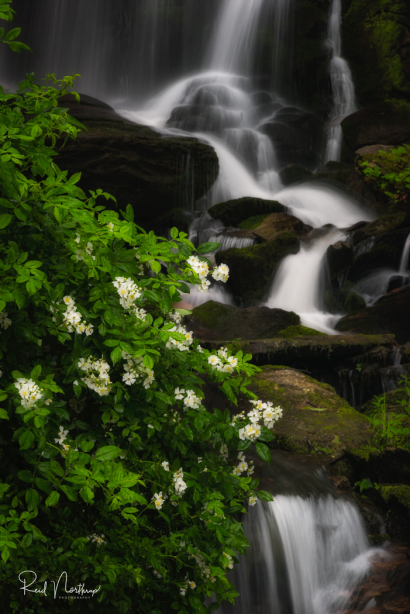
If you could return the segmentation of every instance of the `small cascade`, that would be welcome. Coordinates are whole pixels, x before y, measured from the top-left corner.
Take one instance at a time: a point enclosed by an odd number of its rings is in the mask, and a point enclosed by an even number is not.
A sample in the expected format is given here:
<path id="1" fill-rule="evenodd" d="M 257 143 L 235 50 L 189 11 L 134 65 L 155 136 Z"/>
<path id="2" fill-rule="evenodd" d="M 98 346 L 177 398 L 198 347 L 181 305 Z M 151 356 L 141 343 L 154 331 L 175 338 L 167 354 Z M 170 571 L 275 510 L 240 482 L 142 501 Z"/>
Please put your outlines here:
<path id="1" fill-rule="evenodd" d="M 328 130 L 328 138 L 325 159 L 326 162 L 331 160 L 335 161 L 339 161 L 341 156 L 342 134 L 341 122 L 347 116 L 357 111 L 355 103 L 355 90 L 350 69 L 346 60 L 341 57 L 341 0 L 332 0 L 329 17 L 328 34 L 327 46 L 331 49 L 332 57 L 330 63 L 330 74 L 332 86 L 334 106 L 330 118 Z"/>
<path id="2" fill-rule="evenodd" d="M 396 389 L 399 387 L 399 383 L 407 374 L 405 367 L 401 365 L 396 366 L 392 366 L 379 369 L 383 391 L 385 393 Z"/>
<path id="3" fill-rule="evenodd" d="M 400 263 L 399 268 L 398 274 L 404 276 L 409 276 L 409 268 L 410 246 L 410 233 L 408 237 L 407 237 Z"/>
<path id="4" fill-rule="evenodd" d="M 352 502 L 329 495 L 310 497 L 276 495 L 272 503 L 259 502 L 246 518 L 244 528 L 251 547 L 245 558 L 241 556 L 239 565 L 232 574 L 232 580 L 239 590 L 240 596 L 234 606 L 225 605 L 217 611 L 221 614 L 248 614 L 253 611 L 268 614 L 286 613 L 299 614 L 320 614 L 343 611 L 347 606 L 354 590 L 370 571 L 372 556 L 379 550 L 369 549 L 363 523 L 357 508 Z"/>
<path id="5" fill-rule="evenodd" d="M 239 249 L 243 249 L 252 245 L 255 243 L 255 239 L 248 238 L 229 236 L 222 234 L 217 235 L 213 235 L 209 240 L 211 242 L 215 242 L 220 243 L 220 247 L 215 251 L 222 251 L 233 248 Z"/>

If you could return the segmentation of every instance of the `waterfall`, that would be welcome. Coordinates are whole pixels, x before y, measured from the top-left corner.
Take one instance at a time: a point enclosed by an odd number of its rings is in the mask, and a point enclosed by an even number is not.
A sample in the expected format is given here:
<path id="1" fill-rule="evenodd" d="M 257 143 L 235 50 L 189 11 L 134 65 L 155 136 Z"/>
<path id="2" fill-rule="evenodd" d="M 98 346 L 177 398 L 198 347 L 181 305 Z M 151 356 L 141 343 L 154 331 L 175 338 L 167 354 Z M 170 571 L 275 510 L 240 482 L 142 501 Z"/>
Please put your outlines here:
<path id="1" fill-rule="evenodd" d="M 240 596 L 234 606 L 224 605 L 217 611 L 221 614 L 248 614 L 253 611 L 268 614 L 322 614 L 341 611 L 346 608 L 355 588 L 366 576 L 371 568 L 371 559 L 376 550 L 369 550 L 363 522 L 355 505 L 349 501 L 327 495 L 316 498 L 310 497 L 276 495 L 272 503 L 258 503 L 245 520 L 244 529 L 251 546 L 245 557 L 241 555 L 239 564 L 233 573 L 231 579 L 238 589 Z"/>
<path id="2" fill-rule="evenodd" d="M 401 275 L 405 276 L 409 276 L 409 266 L 410 246 L 410 233 L 406 240 L 401 259 L 398 273 Z"/>
<path id="3" fill-rule="evenodd" d="M 332 160 L 339 161 L 341 155 L 342 135 L 341 121 L 347 116 L 353 113 L 357 110 L 355 104 L 355 91 L 350 69 L 346 60 L 341 57 L 341 0 L 332 0 L 329 17 L 327 46 L 331 49 L 332 57 L 330 63 L 330 73 L 333 95 L 334 106 L 330 118 L 328 130 L 328 138 L 325 158 L 326 162 Z"/>

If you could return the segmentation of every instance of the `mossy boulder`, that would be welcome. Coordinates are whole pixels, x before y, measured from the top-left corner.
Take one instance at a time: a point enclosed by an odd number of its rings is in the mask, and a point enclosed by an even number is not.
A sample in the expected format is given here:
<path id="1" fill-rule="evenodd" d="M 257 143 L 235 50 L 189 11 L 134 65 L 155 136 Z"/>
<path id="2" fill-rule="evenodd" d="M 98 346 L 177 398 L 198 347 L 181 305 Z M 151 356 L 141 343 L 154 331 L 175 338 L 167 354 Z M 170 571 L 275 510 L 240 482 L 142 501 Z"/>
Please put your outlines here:
<path id="1" fill-rule="evenodd" d="M 152 129 L 126 120 L 104 103 L 83 96 L 78 104 L 71 94 L 60 99 L 60 105 L 68 108 L 71 115 L 87 126 L 87 131 L 80 132 L 76 140 L 68 143 L 59 152 L 57 164 L 71 173 L 82 172 L 81 179 L 78 185 L 85 191 L 100 188 L 116 197 L 119 208 L 125 209 L 128 202 L 134 207 L 135 222 L 146 228 L 154 228 L 156 218 L 175 208 L 190 206 L 211 188 L 219 172 L 219 160 L 212 147 L 193 138 L 181 136 L 164 137 Z M 182 186 L 190 185 L 189 202 L 181 201 Z M 189 159 L 190 165 L 180 163 Z"/>
<path id="2" fill-rule="evenodd" d="M 299 325 L 292 325 L 287 327 L 286 329 L 280 330 L 277 336 L 281 338 L 288 339 L 299 337 L 303 337 L 308 336 L 308 337 L 317 336 L 326 336 L 326 334 L 322 332 L 297 324 Z"/>
<path id="3" fill-rule="evenodd" d="M 402 484 L 386 484 L 381 486 L 380 491 L 382 496 L 384 500 L 388 503 L 392 500 L 394 500 L 402 505 L 407 508 L 410 514 L 410 486 Z"/>
<path id="4" fill-rule="evenodd" d="M 362 104 L 371 103 L 376 99 L 382 100 L 387 96 L 400 96 L 407 97 L 410 93 L 410 7 L 407 0 L 354 0 L 345 3 L 347 9 L 343 19 L 343 45 L 344 55 L 349 61 L 352 70 L 358 96 Z"/>
<path id="5" fill-rule="evenodd" d="M 341 456 L 346 448 L 363 446 L 371 442 L 372 432 L 369 419 L 353 409 L 348 403 L 339 397 L 331 386 L 321 383 L 304 373 L 293 369 L 266 366 L 253 379 L 249 387 L 261 400 L 273 402 L 274 406 L 280 405 L 283 410 L 283 416 L 275 425 L 273 431 L 276 437 L 272 445 L 294 453 L 307 453 L 318 450 L 331 457 Z"/>
<path id="6" fill-rule="evenodd" d="M 327 183 L 337 189 L 345 192 L 369 208 L 376 213 L 383 211 L 383 209 L 372 191 L 368 186 L 362 174 L 357 172 L 354 163 L 354 151 L 352 148 L 349 155 L 349 163 L 341 162 L 329 161 L 325 166 L 321 166 L 312 176 L 312 181 L 318 181 Z"/>
<path id="7" fill-rule="evenodd" d="M 262 222 L 253 232 L 261 241 L 274 241 L 280 236 L 286 233 L 297 234 L 297 235 L 304 234 L 310 231 L 312 227 L 305 224 L 300 220 L 294 216 L 284 213 L 272 213 L 265 218 Z"/>
<path id="8" fill-rule="evenodd" d="M 390 333 L 395 335 L 396 339 L 399 343 L 405 343 L 410 341 L 410 286 L 406 286 L 395 290 L 386 295 L 381 299 L 372 307 L 368 307 L 353 314 L 344 317 L 336 324 L 336 329 L 342 332 L 361 333 L 367 335 L 376 335 Z"/>
<path id="9" fill-rule="evenodd" d="M 227 226 L 237 227 L 243 222 L 249 218 L 258 215 L 267 215 L 273 213 L 285 213 L 286 209 L 283 205 L 276 201 L 272 201 L 251 197 L 243 197 L 245 198 L 236 199 L 217 204 L 211 207 L 207 212 L 215 219 L 219 219 Z"/>
<path id="10" fill-rule="evenodd" d="M 348 273 L 348 280 L 354 282 L 366 276 L 373 270 L 385 268 L 398 269 L 406 240 L 410 232 L 410 228 L 401 228 L 391 231 L 376 235 L 371 249 L 362 253 L 358 249 L 358 254 L 354 259 Z"/>
<path id="11" fill-rule="evenodd" d="M 192 315 L 187 317 L 187 329 L 193 332 L 194 336 L 202 340 L 220 340 L 224 342 L 236 339 L 261 339 L 274 337 L 288 327 L 296 327 L 300 322 L 299 316 L 292 312 L 288 312 L 280 309 L 271 309 L 267 307 L 249 307 L 245 309 L 241 309 L 213 301 L 209 301 L 193 309 Z"/>
<path id="12" fill-rule="evenodd" d="M 253 216 L 238 224 L 238 228 L 246 230 L 248 229 L 251 230 L 258 228 L 264 220 L 269 214 L 263 214 L 259 215 Z"/>
<path id="13" fill-rule="evenodd" d="M 410 142 L 410 103 L 408 105 L 400 105 L 390 102 L 386 102 L 377 106 L 363 109 L 352 114 L 345 118 L 341 124 L 344 136 L 352 150 L 356 151 L 364 147 L 372 145 L 396 145 Z"/>
<path id="14" fill-rule="evenodd" d="M 353 249 L 349 242 L 339 241 L 327 248 L 326 259 L 331 280 L 335 286 L 340 287 L 338 281 L 338 277 L 348 269 L 353 262 Z"/>
<path id="15" fill-rule="evenodd" d="M 353 234 L 353 245 L 357 245 L 363 241 L 379 236 L 386 233 L 391 232 L 400 228 L 405 224 L 407 220 L 405 212 L 399 212 L 392 214 L 383 216 L 357 230 Z"/>
<path id="16" fill-rule="evenodd" d="M 224 263 L 228 265 L 230 270 L 227 286 L 237 301 L 248 305 L 255 301 L 263 299 L 269 288 L 275 269 L 286 255 L 299 253 L 300 245 L 299 240 L 294 234 L 284 233 L 275 240 L 241 249 L 235 248 L 215 253 L 216 264 Z"/>

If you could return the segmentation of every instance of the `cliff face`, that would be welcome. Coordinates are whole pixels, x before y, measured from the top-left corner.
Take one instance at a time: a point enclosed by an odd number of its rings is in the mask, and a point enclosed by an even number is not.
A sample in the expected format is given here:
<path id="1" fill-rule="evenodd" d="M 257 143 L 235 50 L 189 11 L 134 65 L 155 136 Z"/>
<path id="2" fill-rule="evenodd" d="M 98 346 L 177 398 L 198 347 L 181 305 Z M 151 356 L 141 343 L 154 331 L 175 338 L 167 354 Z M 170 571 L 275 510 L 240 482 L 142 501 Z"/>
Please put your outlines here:
<path id="1" fill-rule="evenodd" d="M 363 105 L 373 104 L 377 100 L 382 100 L 386 98 L 400 98 L 410 100 L 410 3 L 406 0 L 343 0 L 343 53 L 349 62 L 352 70 L 359 102 Z"/>

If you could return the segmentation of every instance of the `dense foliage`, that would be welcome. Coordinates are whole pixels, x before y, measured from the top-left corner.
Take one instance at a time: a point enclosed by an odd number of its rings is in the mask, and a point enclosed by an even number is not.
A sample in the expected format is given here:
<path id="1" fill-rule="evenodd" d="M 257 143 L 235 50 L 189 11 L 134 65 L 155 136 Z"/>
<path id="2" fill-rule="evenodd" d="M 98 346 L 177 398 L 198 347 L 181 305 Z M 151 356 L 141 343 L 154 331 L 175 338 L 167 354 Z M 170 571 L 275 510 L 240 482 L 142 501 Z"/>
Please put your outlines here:
<path id="1" fill-rule="evenodd" d="M 378 155 L 380 162 L 380 166 L 372 162 L 364 161 L 360 163 L 361 169 L 366 178 L 373 182 L 375 186 L 387 195 L 392 201 L 392 203 L 400 205 L 408 203 L 410 191 L 410 145 L 405 144 L 394 149 L 387 151 L 380 150 Z M 382 169 L 385 165 L 389 171 Z"/>
<path id="2" fill-rule="evenodd" d="M 202 612 L 214 609 L 222 599 L 234 600 L 236 592 L 225 576 L 247 544 L 239 518 L 256 502 L 252 463 L 247 463 L 243 452 L 253 444 L 262 460 L 271 460 L 267 443 L 273 436 L 269 430 L 282 411 L 254 399 L 247 415 L 234 416 L 205 408 L 203 388 L 208 381 L 218 385 L 232 404 L 239 393 L 253 397 L 246 387 L 256 369 L 240 351 L 233 357 L 225 348 L 212 353 L 202 349 L 180 323 L 185 312 L 172 308 L 192 284 L 206 291 L 210 263 L 200 255 L 218 247 L 208 243 L 195 250 L 185 234 L 172 228 L 170 241 L 136 227 L 131 206 L 120 214 L 99 203 L 113 198 L 99 189 L 87 196 L 77 185 L 81 174 L 70 176 L 58 167 L 57 149 L 66 138 L 75 138 L 79 128 L 57 101 L 74 82 L 71 76 L 40 87 L 29 74 L 15 95 L 0 92 L 0 402 L 1 437 L 0 442 L 0 599 L 3 612 L 97 611 L 136 612 Z M 63 571 L 67 573 L 67 587 L 77 587 L 62 600 L 54 600 L 54 587 Z M 223 264 L 211 273 L 218 284 L 227 280 L 227 269 Z M 0 18 L 11 18 L 7 1 L 0 6 Z M 97 591 L 93 597 L 80 601 L 85 589 Z M 271 495 L 259 490 L 258 497 L 270 501 Z M 65 594 L 63 577 L 57 595 Z M 214 603 L 204 607 L 205 598 L 212 597 Z"/>

